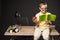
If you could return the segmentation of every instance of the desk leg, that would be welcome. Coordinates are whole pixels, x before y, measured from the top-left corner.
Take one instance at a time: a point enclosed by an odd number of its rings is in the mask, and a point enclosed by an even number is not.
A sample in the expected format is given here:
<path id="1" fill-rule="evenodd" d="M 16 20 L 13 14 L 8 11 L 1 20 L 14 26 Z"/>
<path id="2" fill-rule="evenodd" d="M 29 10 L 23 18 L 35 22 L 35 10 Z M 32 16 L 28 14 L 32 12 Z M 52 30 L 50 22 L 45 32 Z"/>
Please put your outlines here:
<path id="1" fill-rule="evenodd" d="M 14 40 L 14 37 L 11 37 L 10 40 Z"/>
<path id="2" fill-rule="evenodd" d="M 52 35 L 52 40 L 54 40 L 53 36 Z"/>

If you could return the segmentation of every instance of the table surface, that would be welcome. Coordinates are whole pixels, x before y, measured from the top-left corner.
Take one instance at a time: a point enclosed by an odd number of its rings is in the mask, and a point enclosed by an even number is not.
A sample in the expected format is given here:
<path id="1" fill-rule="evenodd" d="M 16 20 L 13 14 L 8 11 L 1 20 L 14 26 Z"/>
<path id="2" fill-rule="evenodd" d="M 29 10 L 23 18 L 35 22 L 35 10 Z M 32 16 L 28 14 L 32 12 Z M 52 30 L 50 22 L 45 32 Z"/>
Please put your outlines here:
<path id="1" fill-rule="evenodd" d="M 34 34 L 34 26 L 20 26 L 20 28 L 19 32 L 15 33 L 14 32 L 10 33 L 7 31 L 8 29 L 6 31 L 4 34 L 6 36 L 33 36 Z M 60 35 L 58 31 L 57 31 L 54 27 L 51 31 L 50 35 L 55 36 L 56 35 Z"/>

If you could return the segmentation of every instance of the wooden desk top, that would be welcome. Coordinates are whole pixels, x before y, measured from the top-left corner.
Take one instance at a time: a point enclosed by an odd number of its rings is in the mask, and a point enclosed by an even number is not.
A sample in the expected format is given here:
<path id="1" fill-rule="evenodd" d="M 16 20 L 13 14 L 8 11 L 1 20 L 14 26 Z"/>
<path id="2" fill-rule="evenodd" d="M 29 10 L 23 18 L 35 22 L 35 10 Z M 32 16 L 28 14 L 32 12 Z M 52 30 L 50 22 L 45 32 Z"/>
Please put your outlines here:
<path id="1" fill-rule="evenodd" d="M 22 28 L 18 31 L 20 32 L 14 33 L 15 32 L 11 33 L 10 33 L 6 31 L 4 34 L 6 36 L 33 36 L 34 34 L 34 26 L 19 26 Z M 56 35 L 60 35 L 57 31 L 56 29 L 53 29 L 50 34 L 51 35 L 55 36 Z"/>

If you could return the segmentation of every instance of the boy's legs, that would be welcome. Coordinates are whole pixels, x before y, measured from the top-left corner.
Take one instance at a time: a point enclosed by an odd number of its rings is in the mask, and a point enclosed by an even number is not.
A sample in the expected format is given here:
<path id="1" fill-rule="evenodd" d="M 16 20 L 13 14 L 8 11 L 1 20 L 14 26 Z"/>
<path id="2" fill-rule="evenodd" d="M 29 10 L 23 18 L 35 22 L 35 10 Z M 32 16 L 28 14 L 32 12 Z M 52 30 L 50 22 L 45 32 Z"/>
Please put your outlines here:
<path id="1" fill-rule="evenodd" d="M 49 35 L 50 31 L 48 27 L 47 29 L 45 29 L 42 33 L 43 39 L 45 40 L 49 40 Z"/>
<path id="2" fill-rule="evenodd" d="M 38 40 L 41 35 L 41 32 L 39 28 L 36 28 L 34 34 L 34 40 Z"/>

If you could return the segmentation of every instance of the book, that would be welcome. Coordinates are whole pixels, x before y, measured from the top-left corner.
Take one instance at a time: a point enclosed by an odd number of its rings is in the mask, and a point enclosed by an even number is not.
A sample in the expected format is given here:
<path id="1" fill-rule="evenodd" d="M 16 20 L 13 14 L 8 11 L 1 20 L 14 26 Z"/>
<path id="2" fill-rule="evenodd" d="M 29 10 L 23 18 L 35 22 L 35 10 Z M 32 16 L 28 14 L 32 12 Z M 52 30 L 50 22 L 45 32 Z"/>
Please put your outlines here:
<path id="1" fill-rule="evenodd" d="M 51 21 L 55 21 L 56 19 L 56 15 L 52 14 L 47 14 L 49 15 L 46 14 L 41 15 L 39 16 L 39 20 L 40 22 L 43 21 L 47 21 L 47 20 Z"/>

